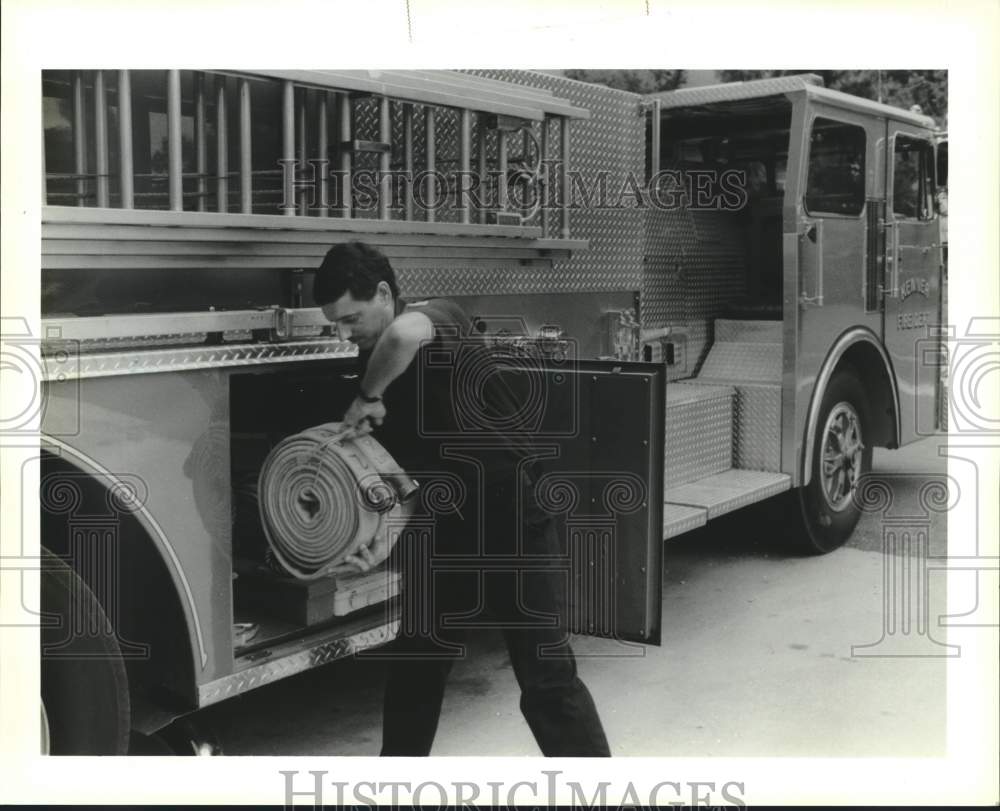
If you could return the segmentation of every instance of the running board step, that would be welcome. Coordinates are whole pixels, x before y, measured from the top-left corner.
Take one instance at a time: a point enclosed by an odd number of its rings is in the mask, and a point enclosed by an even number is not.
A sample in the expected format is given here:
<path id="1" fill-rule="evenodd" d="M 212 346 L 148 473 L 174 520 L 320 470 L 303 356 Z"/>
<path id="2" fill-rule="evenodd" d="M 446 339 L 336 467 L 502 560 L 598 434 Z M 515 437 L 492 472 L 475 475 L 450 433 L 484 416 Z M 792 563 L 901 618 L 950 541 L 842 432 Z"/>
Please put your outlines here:
<path id="1" fill-rule="evenodd" d="M 761 471 L 732 469 L 691 482 L 667 489 L 664 494 L 664 540 L 703 525 L 709 520 L 791 489 L 791 477 L 786 474 Z"/>
<path id="2" fill-rule="evenodd" d="M 706 525 L 707 521 L 707 511 L 703 509 L 670 503 L 664 503 L 664 515 L 663 536 L 665 540 Z"/>

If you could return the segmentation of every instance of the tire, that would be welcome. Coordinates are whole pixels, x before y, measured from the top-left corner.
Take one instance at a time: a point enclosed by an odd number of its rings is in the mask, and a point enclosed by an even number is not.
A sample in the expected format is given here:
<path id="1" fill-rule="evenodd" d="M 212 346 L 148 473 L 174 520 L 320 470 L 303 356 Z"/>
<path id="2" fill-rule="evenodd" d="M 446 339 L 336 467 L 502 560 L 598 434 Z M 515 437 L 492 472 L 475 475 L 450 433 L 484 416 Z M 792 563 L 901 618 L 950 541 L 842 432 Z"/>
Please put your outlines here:
<path id="1" fill-rule="evenodd" d="M 49 743 L 49 755 L 121 755 L 127 753 L 130 722 L 130 710 L 127 674 L 113 629 L 96 597 L 76 573 L 57 557 L 42 549 L 41 602 L 43 616 L 41 632 L 41 693 Z M 78 632 L 70 633 L 75 625 Z"/>
<path id="2" fill-rule="evenodd" d="M 863 385 L 854 371 L 846 368 L 835 373 L 823 394 L 814 437 L 811 477 L 809 484 L 788 494 L 785 505 L 786 528 L 785 539 L 794 551 L 807 554 L 824 554 L 840 547 L 849 539 L 860 518 L 861 511 L 854 498 L 854 490 L 859 479 L 871 469 L 873 448 L 865 436 L 871 425 L 870 409 Z"/>

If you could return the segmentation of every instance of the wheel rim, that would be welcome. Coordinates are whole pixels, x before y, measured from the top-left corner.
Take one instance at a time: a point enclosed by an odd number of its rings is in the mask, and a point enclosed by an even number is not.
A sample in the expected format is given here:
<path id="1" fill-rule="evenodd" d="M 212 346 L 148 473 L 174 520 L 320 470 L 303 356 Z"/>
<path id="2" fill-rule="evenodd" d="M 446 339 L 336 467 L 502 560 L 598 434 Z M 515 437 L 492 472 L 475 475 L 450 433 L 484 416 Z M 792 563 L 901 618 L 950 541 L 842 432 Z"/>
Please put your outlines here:
<path id="1" fill-rule="evenodd" d="M 831 509 L 838 512 L 847 508 L 851 502 L 853 491 L 862 472 L 863 446 L 860 420 L 854 407 L 849 402 L 839 402 L 831 410 L 824 425 L 821 464 L 821 474 L 824 496 Z"/>

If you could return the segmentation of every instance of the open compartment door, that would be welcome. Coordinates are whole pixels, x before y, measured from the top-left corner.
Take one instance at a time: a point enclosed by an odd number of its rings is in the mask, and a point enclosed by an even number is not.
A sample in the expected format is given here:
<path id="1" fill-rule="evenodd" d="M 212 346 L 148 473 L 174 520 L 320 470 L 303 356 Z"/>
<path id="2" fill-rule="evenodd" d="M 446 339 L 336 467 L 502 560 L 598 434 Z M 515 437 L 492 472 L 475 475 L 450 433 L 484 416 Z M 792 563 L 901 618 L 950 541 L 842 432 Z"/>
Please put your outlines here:
<path id="1" fill-rule="evenodd" d="M 541 476 L 536 490 L 541 506 L 556 519 L 568 577 L 568 601 L 571 632 L 650 644 L 660 644 L 665 398 L 665 366 L 615 361 L 568 361 L 527 368 L 508 368 L 514 390 L 525 383 L 524 376 L 538 376 L 531 388 L 545 392 L 533 440 L 541 456 Z"/>

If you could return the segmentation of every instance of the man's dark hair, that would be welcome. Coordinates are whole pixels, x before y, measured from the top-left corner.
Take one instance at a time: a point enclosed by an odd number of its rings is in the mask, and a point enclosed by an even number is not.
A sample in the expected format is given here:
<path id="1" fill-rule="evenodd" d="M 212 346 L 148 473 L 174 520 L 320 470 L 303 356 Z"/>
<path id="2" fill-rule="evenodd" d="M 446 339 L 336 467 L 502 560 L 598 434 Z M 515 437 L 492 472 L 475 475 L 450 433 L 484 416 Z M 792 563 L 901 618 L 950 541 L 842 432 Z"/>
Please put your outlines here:
<path id="1" fill-rule="evenodd" d="M 355 299 L 368 301 L 374 297 L 379 282 L 386 281 L 395 300 L 399 295 L 395 274 L 386 256 L 368 244 L 358 241 L 336 244 L 329 250 L 315 275 L 313 298 L 319 307 L 339 299 L 348 291 Z"/>

